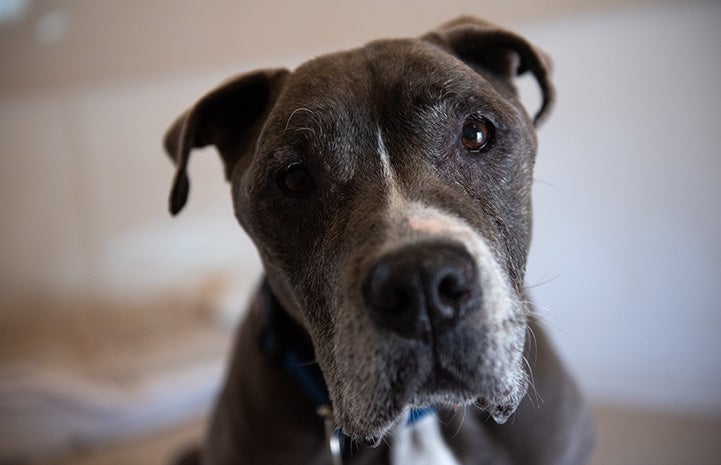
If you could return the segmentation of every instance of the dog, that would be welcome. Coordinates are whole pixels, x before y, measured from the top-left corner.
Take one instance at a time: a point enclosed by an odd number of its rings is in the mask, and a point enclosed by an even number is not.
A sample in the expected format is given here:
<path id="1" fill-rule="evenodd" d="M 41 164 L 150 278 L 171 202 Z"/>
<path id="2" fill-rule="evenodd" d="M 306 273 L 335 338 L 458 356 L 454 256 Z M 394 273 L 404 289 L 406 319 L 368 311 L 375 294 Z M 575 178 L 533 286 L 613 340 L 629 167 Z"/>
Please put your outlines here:
<path id="1" fill-rule="evenodd" d="M 317 57 L 294 70 L 264 69 L 234 77 L 206 95 L 173 123 L 163 142 L 176 167 L 169 210 L 176 215 L 186 203 L 189 189 L 187 166 L 191 150 L 213 144 L 222 158 L 236 217 L 257 248 L 266 276 L 239 331 L 225 383 L 216 405 L 201 456 L 205 465 L 256 464 L 586 464 L 592 447 L 592 420 L 578 388 L 556 357 L 527 297 L 524 280 L 531 233 L 531 190 L 537 145 L 536 126 L 548 115 L 555 99 L 548 56 L 520 36 L 479 19 L 462 16 L 417 39 L 379 40 L 353 50 Z M 513 78 L 530 71 L 542 94 L 540 108 L 532 119 L 519 101 Z"/>

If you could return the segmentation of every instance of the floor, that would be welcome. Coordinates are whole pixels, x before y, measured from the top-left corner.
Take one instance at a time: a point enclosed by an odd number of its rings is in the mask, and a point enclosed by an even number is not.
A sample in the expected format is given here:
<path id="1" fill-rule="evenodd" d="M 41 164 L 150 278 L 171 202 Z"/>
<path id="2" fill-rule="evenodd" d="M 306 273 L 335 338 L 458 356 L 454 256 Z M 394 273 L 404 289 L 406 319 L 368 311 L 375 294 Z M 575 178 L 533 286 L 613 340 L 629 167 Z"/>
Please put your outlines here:
<path id="1" fill-rule="evenodd" d="M 634 411 L 613 407 L 600 407 L 595 409 L 595 415 L 597 427 L 597 442 L 596 453 L 591 465 L 721 465 L 721 418 L 706 419 L 665 415 Z"/>
<path id="2" fill-rule="evenodd" d="M 603 406 L 595 409 L 597 428 L 597 446 L 591 465 L 721 465 L 721 419 L 698 419 L 633 411 L 620 408 Z M 147 465 L 167 465 L 183 450 L 195 443 L 202 436 L 203 420 L 197 420 L 174 429 L 145 438 L 95 451 L 89 451 L 47 465 L 133 465 L 141 463 Z"/>

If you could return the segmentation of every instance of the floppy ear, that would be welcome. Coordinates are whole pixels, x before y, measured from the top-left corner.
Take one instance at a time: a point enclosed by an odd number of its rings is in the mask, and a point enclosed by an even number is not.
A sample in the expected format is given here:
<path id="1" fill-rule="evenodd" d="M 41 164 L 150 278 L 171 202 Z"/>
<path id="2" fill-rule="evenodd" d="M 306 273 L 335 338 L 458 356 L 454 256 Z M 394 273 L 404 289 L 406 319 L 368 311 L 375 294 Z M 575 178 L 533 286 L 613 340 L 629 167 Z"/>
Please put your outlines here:
<path id="1" fill-rule="evenodd" d="M 177 166 L 177 169 L 170 196 L 170 211 L 174 216 L 182 209 L 186 202 L 189 189 L 189 181 L 186 171 L 191 149 L 215 145 L 223 160 L 225 169 L 226 179 L 230 178 L 234 166 L 243 155 L 252 150 L 265 120 L 290 72 L 284 69 L 276 70 L 262 70 L 234 77 L 207 94 L 175 121 L 165 134 L 164 141 L 165 150 Z"/>
<path id="2" fill-rule="evenodd" d="M 485 21 L 470 17 L 460 17 L 423 36 L 422 40 L 432 43 L 448 51 L 479 72 L 490 75 L 496 83 L 501 85 L 516 95 L 513 78 L 529 71 L 533 74 L 541 90 L 542 96 L 542 103 L 534 118 L 534 123 L 537 127 L 549 113 L 555 100 L 555 91 L 550 80 L 551 64 L 549 57 L 520 36 Z"/>

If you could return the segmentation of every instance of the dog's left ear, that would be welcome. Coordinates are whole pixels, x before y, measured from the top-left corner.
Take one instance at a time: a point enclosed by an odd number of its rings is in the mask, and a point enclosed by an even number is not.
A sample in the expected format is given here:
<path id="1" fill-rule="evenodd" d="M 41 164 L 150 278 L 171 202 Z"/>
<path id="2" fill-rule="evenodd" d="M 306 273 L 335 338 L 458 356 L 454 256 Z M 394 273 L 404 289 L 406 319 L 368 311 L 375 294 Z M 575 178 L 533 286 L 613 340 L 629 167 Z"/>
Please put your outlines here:
<path id="1" fill-rule="evenodd" d="M 223 159 L 226 177 L 230 179 L 233 169 L 237 162 L 253 148 L 265 120 L 290 72 L 284 69 L 253 71 L 231 79 L 206 95 L 173 123 L 166 133 L 164 139 L 165 150 L 177 166 L 170 198 L 170 210 L 173 215 L 177 214 L 186 203 L 189 190 L 189 181 L 186 171 L 190 154 L 193 149 L 211 145 L 215 146 Z"/>
<path id="2" fill-rule="evenodd" d="M 515 94 L 515 88 L 512 83 L 513 78 L 529 71 L 534 75 L 542 93 L 542 103 L 534 118 L 534 123 L 537 127 L 548 115 L 555 100 L 555 90 L 550 80 L 551 62 L 547 55 L 532 45 L 521 36 L 479 19 L 471 17 L 460 17 L 423 36 L 422 40 L 432 43 L 446 50 L 479 72 L 490 73 L 494 80 L 509 89 Z"/>

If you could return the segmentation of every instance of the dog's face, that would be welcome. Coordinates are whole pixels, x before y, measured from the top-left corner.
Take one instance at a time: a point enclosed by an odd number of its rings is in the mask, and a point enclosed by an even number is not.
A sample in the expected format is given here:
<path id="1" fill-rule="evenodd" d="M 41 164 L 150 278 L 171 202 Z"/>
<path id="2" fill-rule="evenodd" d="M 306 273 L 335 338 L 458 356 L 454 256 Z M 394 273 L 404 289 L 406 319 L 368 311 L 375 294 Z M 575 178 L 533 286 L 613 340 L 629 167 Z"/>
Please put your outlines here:
<path id="1" fill-rule="evenodd" d="M 172 210 L 181 208 L 188 190 L 185 166 L 191 148 L 212 143 L 221 151 L 231 184 L 236 215 L 257 246 L 272 288 L 285 307 L 308 330 L 329 389 L 338 423 L 346 434 L 376 442 L 412 408 L 434 404 L 477 405 L 502 422 L 514 411 L 526 391 L 528 377 L 523 360 L 526 326 L 523 283 L 530 231 L 530 190 L 536 146 L 534 125 L 517 100 L 510 80 L 519 56 L 522 67 L 532 70 L 544 89 L 544 110 L 552 97 L 543 58 L 521 38 L 481 22 L 464 19 L 418 40 L 379 41 L 352 51 L 325 56 L 304 64 L 294 72 L 268 71 L 245 75 L 208 95 L 178 121 L 165 142 L 179 165 Z"/>

